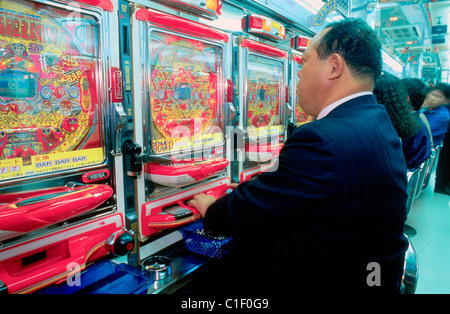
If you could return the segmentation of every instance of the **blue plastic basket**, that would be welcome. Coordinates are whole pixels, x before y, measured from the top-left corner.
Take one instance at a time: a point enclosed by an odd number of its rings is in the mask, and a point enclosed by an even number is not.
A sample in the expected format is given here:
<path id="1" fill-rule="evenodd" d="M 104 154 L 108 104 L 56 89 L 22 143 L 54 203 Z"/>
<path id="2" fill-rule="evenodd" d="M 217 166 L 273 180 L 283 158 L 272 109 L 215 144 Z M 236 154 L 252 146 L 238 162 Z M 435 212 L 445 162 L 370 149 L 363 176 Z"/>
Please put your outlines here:
<path id="1" fill-rule="evenodd" d="M 187 249 L 192 252 L 211 258 L 218 259 L 222 258 L 226 256 L 230 253 L 233 248 L 235 244 L 233 239 L 224 236 L 220 236 L 214 235 L 210 232 L 205 231 L 203 227 L 203 218 L 184 226 L 180 230 L 183 235 Z"/>
<path id="2" fill-rule="evenodd" d="M 53 286 L 40 292 L 40 294 L 146 294 L 149 287 L 153 284 L 153 280 L 149 277 L 141 270 L 126 264 L 116 264 L 110 261 L 103 261 L 87 269 L 80 273 L 80 277 L 69 285 L 68 283 L 61 285 Z"/>

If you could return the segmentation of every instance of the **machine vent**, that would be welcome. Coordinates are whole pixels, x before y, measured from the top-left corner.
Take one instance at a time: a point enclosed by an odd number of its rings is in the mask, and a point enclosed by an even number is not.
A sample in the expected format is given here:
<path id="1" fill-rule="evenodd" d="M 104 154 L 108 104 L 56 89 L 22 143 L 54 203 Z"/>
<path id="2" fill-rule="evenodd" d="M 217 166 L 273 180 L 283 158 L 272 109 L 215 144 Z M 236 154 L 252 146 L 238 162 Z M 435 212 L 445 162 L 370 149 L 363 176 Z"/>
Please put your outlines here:
<path id="1" fill-rule="evenodd" d="M 407 40 L 420 37 L 420 31 L 418 25 L 402 25 L 404 26 L 400 26 L 385 28 L 383 28 L 384 33 L 388 36 L 394 40 Z"/>

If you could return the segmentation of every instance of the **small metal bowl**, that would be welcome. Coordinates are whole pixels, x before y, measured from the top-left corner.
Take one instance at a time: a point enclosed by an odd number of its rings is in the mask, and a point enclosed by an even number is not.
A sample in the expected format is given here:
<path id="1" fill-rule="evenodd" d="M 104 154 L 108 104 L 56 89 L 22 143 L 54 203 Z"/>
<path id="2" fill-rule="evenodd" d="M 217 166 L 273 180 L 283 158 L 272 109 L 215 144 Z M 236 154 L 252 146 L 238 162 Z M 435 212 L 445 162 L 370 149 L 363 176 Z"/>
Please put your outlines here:
<path id="1" fill-rule="evenodd" d="M 164 279 L 171 276 L 171 261 L 169 258 L 162 256 L 152 256 L 147 258 L 142 261 L 142 267 L 149 276 L 155 281 Z"/>

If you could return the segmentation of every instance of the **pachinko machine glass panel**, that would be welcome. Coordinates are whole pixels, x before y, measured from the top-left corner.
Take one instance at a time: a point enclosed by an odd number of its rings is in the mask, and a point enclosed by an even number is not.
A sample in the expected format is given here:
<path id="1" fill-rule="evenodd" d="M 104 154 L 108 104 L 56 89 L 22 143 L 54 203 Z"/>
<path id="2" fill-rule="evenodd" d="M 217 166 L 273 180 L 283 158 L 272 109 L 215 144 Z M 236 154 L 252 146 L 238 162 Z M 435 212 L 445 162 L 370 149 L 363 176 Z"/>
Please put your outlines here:
<path id="1" fill-rule="evenodd" d="M 108 112 L 106 75 L 109 64 L 105 56 L 106 32 L 109 12 L 100 6 L 91 6 L 87 0 L 83 4 L 73 3 L 18 1 L 1 0 L 0 5 L 0 291 L 5 284 L 9 293 L 21 293 L 30 292 L 64 278 L 70 273 L 68 266 L 73 261 L 83 269 L 88 261 L 104 256 L 111 250 L 106 241 L 112 245 L 124 225 L 124 219 L 115 206 L 112 160 L 105 155 L 109 148 L 104 117 Z"/>
<path id="2" fill-rule="evenodd" d="M 297 74 L 302 67 L 303 60 L 302 58 L 302 54 L 307 48 L 311 42 L 311 38 L 303 36 L 295 36 L 291 38 L 291 48 L 293 48 L 290 58 L 290 74 L 291 96 L 291 101 L 293 109 L 293 113 L 291 117 L 291 121 L 295 127 L 309 122 L 314 121 L 314 117 L 309 115 L 299 106 L 298 101 L 297 87 L 299 78 Z"/>
<path id="3" fill-rule="evenodd" d="M 297 126 L 313 121 L 314 121 L 314 117 L 307 114 L 300 106 L 298 102 L 298 98 L 297 87 L 299 79 L 297 72 L 301 69 L 302 65 L 302 59 L 300 55 L 295 54 L 292 56 L 291 63 L 291 101 L 293 109 L 292 122 Z"/>
<path id="4" fill-rule="evenodd" d="M 245 146 L 245 156 L 238 160 L 246 160 L 240 163 L 240 176 L 239 181 L 244 181 L 261 172 L 276 160 L 285 140 L 287 106 L 286 97 L 287 73 L 287 53 L 274 47 L 244 39 L 241 43 L 243 58 L 246 62 L 245 67 L 241 71 L 243 92 L 241 113 L 243 117 L 241 122 L 246 131 Z"/>
<path id="5" fill-rule="evenodd" d="M 99 29 L 96 17 L 80 13 L 75 22 L 66 18 L 71 12 L 42 4 L 19 1 L 2 1 L 0 5 L 0 44 L 1 48 L 0 65 L 0 177 L 1 181 L 25 178 L 99 164 L 105 161 L 105 147 L 98 85 L 101 75 L 99 65 L 100 58 Z"/>
<path id="6" fill-rule="evenodd" d="M 142 111 L 142 135 L 136 136 L 138 144 L 142 136 L 144 168 L 144 180 L 140 198 L 142 206 L 141 221 L 142 236 L 147 236 L 165 228 L 171 228 L 201 217 L 196 210 L 188 207 L 183 201 L 191 198 L 194 192 L 220 193 L 217 187 L 226 187 L 225 178 L 229 162 L 225 157 L 225 144 L 223 111 L 224 93 L 224 46 L 228 38 L 225 34 L 198 23 L 157 12 L 142 9 L 135 13 L 137 20 L 145 21 L 145 40 L 141 52 L 149 58 L 144 61 L 142 74 L 146 98 L 143 102 Z M 137 98 L 140 91 L 136 88 L 135 93 Z"/>
<path id="7" fill-rule="evenodd" d="M 195 156 L 191 152 L 197 150 L 206 150 L 210 147 L 223 147 L 224 140 L 223 133 L 220 123 L 219 101 L 222 102 L 222 51 L 220 47 L 192 39 L 156 32 L 151 33 L 151 49 L 150 80 L 151 84 L 150 105 L 148 112 L 150 115 L 151 129 L 149 146 L 153 155 L 165 155 L 170 158 L 185 157 L 184 152 L 190 159 Z M 158 181 L 156 176 L 152 180 L 163 185 L 176 186 L 191 183 L 195 181 L 194 177 L 186 181 L 170 182 Z"/>

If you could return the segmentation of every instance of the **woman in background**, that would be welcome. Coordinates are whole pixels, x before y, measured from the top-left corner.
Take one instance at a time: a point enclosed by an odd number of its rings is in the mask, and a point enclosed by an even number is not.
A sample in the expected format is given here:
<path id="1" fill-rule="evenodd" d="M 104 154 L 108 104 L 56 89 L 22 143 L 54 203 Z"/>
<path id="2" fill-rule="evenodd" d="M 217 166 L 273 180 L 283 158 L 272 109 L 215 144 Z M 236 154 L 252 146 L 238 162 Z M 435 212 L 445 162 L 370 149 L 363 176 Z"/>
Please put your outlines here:
<path id="1" fill-rule="evenodd" d="M 417 116 L 412 113 L 412 108 L 407 102 L 408 95 L 406 89 L 400 79 L 388 73 L 383 73 L 376 81 L 373 93 L 374 93 L 379 103 L 385 106 L 395 130 L 402 141 L 403 150 L 408 169 L 412 170 L 416 169 L 430 156 L 431 152 L 429 140 L 427 135 L 427 131 L 423 129 Z"/>

